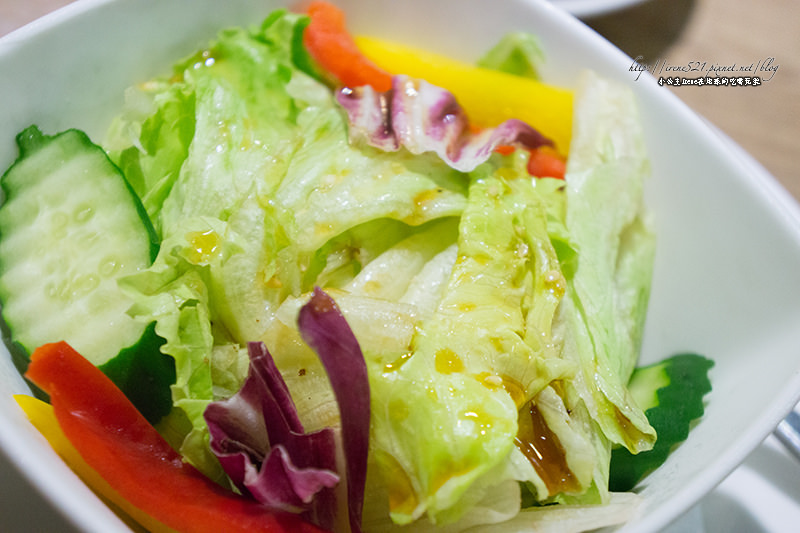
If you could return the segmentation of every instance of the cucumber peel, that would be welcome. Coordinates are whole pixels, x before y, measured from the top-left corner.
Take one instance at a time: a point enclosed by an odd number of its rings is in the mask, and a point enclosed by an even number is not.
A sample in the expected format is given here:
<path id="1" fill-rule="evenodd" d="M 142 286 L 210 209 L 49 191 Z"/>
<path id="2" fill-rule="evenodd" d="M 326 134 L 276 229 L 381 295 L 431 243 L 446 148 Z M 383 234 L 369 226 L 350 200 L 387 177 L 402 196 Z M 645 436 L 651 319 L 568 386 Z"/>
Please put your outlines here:
<path id="1" fill-rule="evenodd" d="M 664 463 L 674 446 L 686 440 L 692 423 L 704 414 L 704 395 L 712 390 L 708 374 L 714 363 L 706 357 L 692 353 L 679 353 L 657 363 L 635 369 L 628 386 L 638 405 L 644 410 L 649 422 L 657 432 L 657 439 L 652 449 L 635 455 L 624 448 L 615 448 L 612 452 L 610 471 L 609 490 L 616 492 L 629 491 L 649 473 Z"/>
<path id="2" fill-rule="evenodd" d="M 176 382 L 176 372 L 174 358 L 160 352 L 160 348 L 166 341 L 155 333 L 156 321 L 148 325 L 137 343 L 120 351 L 118 355 L 107 362 L 99 366 L 100 370 L 109 377 L 137 408 L 148 421 L 154 423 L 168 414 L 173 405 L 170 386 Z"/>

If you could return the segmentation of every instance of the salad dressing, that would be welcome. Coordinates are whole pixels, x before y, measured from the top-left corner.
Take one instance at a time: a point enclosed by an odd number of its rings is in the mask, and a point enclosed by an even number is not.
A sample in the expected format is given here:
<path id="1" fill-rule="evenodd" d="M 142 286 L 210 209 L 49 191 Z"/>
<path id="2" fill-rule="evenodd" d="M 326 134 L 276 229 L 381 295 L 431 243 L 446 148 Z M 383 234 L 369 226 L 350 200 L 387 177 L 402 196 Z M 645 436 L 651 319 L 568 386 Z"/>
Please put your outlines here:
<path id="1" fill-rule="evenodd" d="M 435 352 L 435 367 L 437 372 L 444 374 L 461 373 L 465 369 L 464 364 L 460 357 L 451 348 L 441 348 Z"/>
<path id="2" fill-rule="evenodd" d="M 518 431 L 515 444 L 532 465 L 546 486 L 550 496 L 563 492 L 574 493 L 581 491 L 580 484 L 568 467 L 564 450 L 557 436 L 551 431 L 535 403 L 531 402 L 530 407 L 520 411 Z"/>
<path id="3" fill-rule="evenodd" d="M 397 371 L 404 363 L 410 359 L 413 354 L 412 352 L 405 353 L 395 360 L 391 362 L 384 365 L 383 370 L 384 373 L 388 373 Z"/>
<path id="4" fill-rule="evenodd" d="M 384 477 L 386 481 L 390 511 L 393 513 L 406 514 L 412 514 L 419 504 L 419 499 L 413 486 L 410 478 L 406 472 L 396 459 L 390 455 L 382 453 Z"/>
<path id="5" fill-rule="evenodd" d="M 206 231 L 195 231 L 187 233 L 186 238 L 190 245 L 187 260 L 194 264 L 201 264 L 208 263 L 211 258 L 220 253 L 220 249 L 222 240 L 219 234 L 211 229 Z"/>

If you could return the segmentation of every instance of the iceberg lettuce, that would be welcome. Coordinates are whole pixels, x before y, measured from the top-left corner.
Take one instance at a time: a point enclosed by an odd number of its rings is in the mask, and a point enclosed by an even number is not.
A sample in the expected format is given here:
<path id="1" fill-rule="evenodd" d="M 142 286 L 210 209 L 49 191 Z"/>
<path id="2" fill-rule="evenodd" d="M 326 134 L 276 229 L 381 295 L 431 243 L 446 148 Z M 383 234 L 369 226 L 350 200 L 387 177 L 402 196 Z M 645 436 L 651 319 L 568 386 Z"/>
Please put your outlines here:
<path id="1" fill-rule="evenodd" d="M 651 447 L 656 434 L 625 387 L 637 358 L 648 298 L 653 255 L 653 235 L 641 201 L 647 165 L 635 104 L 628 91 L 588 73 L 576 94 L 575 125 L 565 181 L 527 175 L 525 149 L 503 157 L 492 149 L 509 141 L 528 148 L 548 143 L 532 126 L 516 122 L 472 136 L 462 120 L 445 136 L 434 119 L 450 95 L 444 90 L 418 82 L 423 97 L 408 101 L 407 129 L 385 143 L 357 141 L 360 134 L 379 142 L 384 115 L 375 123 L 375 100 L 344 100 L 310 73 L 298 36 L 308 20 L 280 10 L 256 28 L 225 30 L 207 49 L 180 62 L 172 75 L 129 90 L 126 108 L 110 129 L 107 146 L 141 198 L 163 241 L 152 267 L 121 282 L 135 303 L 131 315 L 157 323 L 156 332 L 167 341 L 161 349 L 175 359 L 174 409 L 161 426 L 188 460 L 216 479 L 225 480 L 219 460 L 210 452 L 205 408 L 236 394 L 247 380 L 249 342 L 264 342 L 286 384 L 305 432 L 346 425 L 325 367 L 297 326 L 298 315 L 318 285 L 335 300 L 359 344 L 369 374 L 371 422 L 365 518 L 374 519 L 373 508 L 385 510 L 395 523 L 449 524 L 453 529 L 508 520 L 523 507 L 535 507 L 528 515 L 540 517 L 549 503 L 584 504 L 609 501 L 608 470 L 612 445 L 622 445 L 635 452 Z M 500 68 L 513 68 L 504 56 L 517 52 L 500 50 L 492 60 Z"/>
<path id="2" fill-rule="evenodd" d="M 388 487 L 392 517 L 399 523 L 407 523 L 427 512 L 432 521 L 453 520 L 466 510 L 460 498 L 473 483 L 504 463 L 514 446 L 519 409 L 553 380 L 567 377 L 574 370 L 555 357 L 547 357 L 542 346 L 526 342 L 526 319 L 523 306 L 534 286 L 532 279 L 533 247 L 550 247 L 545 224 L 534 225 L 536 217 L 543 221 L 546 214 L 532 179 L 517 175 L 506 178 L 502 171 L 486 166 L 475 173 L 459 228 L 458 255 L 433 316 L 422 322 L 413 340 L 413 352 L 402 363 L 374 376 L 373 420 L 376 461 L 386 473 L 384 482 Z M 550 290 L 543 284 L 538 285 L 542 293 Z M 546 272 L 560 278 L 557 270 Z"/>
<path id="3" fill-rule="evenodd" d="M 631 91 L 586 72 L 578 90 L 573 139 L 567 167 L 567 197 L 566 228 L 578 253 L 578 266 L 573 276 L 568 279 L 568 290 L 562 314 L 570 348 L 564 352 L 579 364 L 582 374 L 571 385 L 611 443 L 622 444 L 633 453 L 649 449 L 655 440 L 655 432 L 625 387 L 638 357 L 650 286 L 655 248 L 650 222 L 643 211 L 642 194 L 648 168 L 641 127 Z M 603 210 L 597 206 L 611 206 Z"/>
<path id="4" fill-rule="evenodd" d="M 404 239 L 428 230 L 439 219 L 456 220 L 465 203 L 466 182 L 460 173 L 438 160 L 351 146 L 347 137 L 347 122 L 331 91 L 296 65 L 303 52 L 296 38 L 308 20 L 302 16 L 279 10 L 257 28 L 224 30 L 208 48 L 177 63 L 173 75 L 129 89 L 127 107 L 109 129 L 107 145 L 116 162 L 129 174 L 162 238 L 161 252 L 152 266 L 122 283 L 136 302 L 130 314 L 157 321 L 157 330 L 167 341 L 162 350 L 176 360 L 177 381 L 172 391 L 175 409 L 165 424 L 188 460 L 217 479 L 221 470 L 208 453 L 208 432 L 201 412 L 224 391 L 238 390 L 245 378 L 246 343 L 266 339 L 296 344 L 294 332 L 281 336 L 283 323 L 276 319 L 283 303 L 301 298 L 318 282 L 334 289 L 352 283 L 364 265 Z M 420 267 L 445 246 L 422 244 Z M 321 375 L 313 363 L 307 368 L 309 377 Z M 299 350 L 289 350 L 277 360 L 287 360 Z M 323 383 L 319 388 L 324 399 L 331 389 Z M 300 411 L 308 416 L 309 404 L 300 402 Z M 288 379 L 291 386 L 302 387 L 297 380 Z"/>

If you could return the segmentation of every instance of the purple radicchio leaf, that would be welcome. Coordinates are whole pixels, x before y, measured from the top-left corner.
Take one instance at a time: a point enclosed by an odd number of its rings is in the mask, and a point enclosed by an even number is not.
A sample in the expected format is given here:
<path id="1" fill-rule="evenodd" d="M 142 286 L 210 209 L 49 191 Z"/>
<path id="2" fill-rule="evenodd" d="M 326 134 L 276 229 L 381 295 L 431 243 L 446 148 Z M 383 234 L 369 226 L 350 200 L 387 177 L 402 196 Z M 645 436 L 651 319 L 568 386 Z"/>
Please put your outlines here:
<path id="1" fill-rule="evenodd" d="M 336 457 L 334 433 L 330 428 L 311 433 L 305 433 L 287 387 L 264 343 L 249 343 L 250 364 L 248 375 L 241 389 L 231 398 L 209 404 L 204 413 L 210 435 L 210 446 L 231 480 L 242 493 L 250 495 L 267 507 L 298 513 L 303 512 L 307 518 L 321 527 L 329 529 L 333 524 L 336 504 L 332 488 L 340 481 L 336 471 Z"/>
<path id="2" fill-rule="evenodd" d="M 365 482 L 366 482 L 370 413 L 370 392 L 366 365 L 359 345 L 352 331 L 332 298 L 316 287 L 310 301 L 301 308 L 298 318 L 299 330 L 303 339 L 317 353 L 325 368 L 339 407 L 341 422 L 341 437 L 346 466 L 346 475 L 349 516 L 351 532 L 360 533 Z"/>
<path id="3" fill-rule="evenodd" d="M 385 92 L 378 92 L 369 86 L 340 89 L 336 99 L 346 112 L 349 120 L 349 135 L 351 143 L 364 143 L 384 151 L 396 151 L 403 147 L 415 155 L 433 151 L 451 167 L 462 172 L 468 172 L 487 160 L 499 145 L 520 145 L 531 150 L 543 146 L 553 146 L 553 142 L 525 122 L 515 119 L 506 120 L 496 127 L 475 133 L 470 130 L 467 115 L 452 93 L 427 82 L 402 75 L 392 77 L 392 88 Z"/>

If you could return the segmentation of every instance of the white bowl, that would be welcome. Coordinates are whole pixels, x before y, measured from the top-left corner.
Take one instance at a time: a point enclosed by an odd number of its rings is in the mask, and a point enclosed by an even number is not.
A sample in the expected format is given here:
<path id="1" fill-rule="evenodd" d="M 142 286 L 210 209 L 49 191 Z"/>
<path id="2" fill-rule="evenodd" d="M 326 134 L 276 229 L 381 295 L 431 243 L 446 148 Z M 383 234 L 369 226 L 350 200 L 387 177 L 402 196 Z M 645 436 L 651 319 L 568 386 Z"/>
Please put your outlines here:
<path id="1" fill-rule="evenodd" d="M 658 247 L 653 290 L 641 361 L 654 361 L 678 351 L 696 351 L 714 359 L 713 392 L 708 395 L 706 414 L 683 445 L 640 488 L 645 501 L 641 514 L 620 531 L 656 531 L 680 516 L 727 475 L 763 440 L 800 397 L 800 210 L 788 194 L 761 167 L 744 164 L 733 147 L 652 78 L 629 71 L 631 60 L 564 11 L 542 1 L 506 0 L 501 4 L 480 0 L 407 0 L 403 2 L 342 0 L 351 28 L 405 41 L 465 59 L 473 59 L 508 30 L 528 29 L 541 37 L 549 61 L 542 75 L 553 83 L 571 86 L 580 70 L 587 67 L 632 87 L 640 103 L 653 171 L 646 198 L 657 219 Z M 256 23 L 280 2 L 255 0 L 82 0 L 0 39 L 0 165 L 4 170 L 15 158 L 14 135 L 33 122 L 49 132 L 75 126 L 100 139 L 122 102 L 123 89 L 131 84 L 165 72 L 174 61 L 204 45 L 223 25 Z M 110 532 L 126 527 L 70 472 L 23 417 L 10 395 L 28 390 L 3 351 L 0 357 L 0 448 L 43 498 L 79 530 Z"/>
<path id="2" fill-rule="evenodd" d="M 549 0 L 556 6 L 580 18 L 585 18 L 603 15 L 635 6 L 636 5 L 643 2 L 645 0 Z"/>

